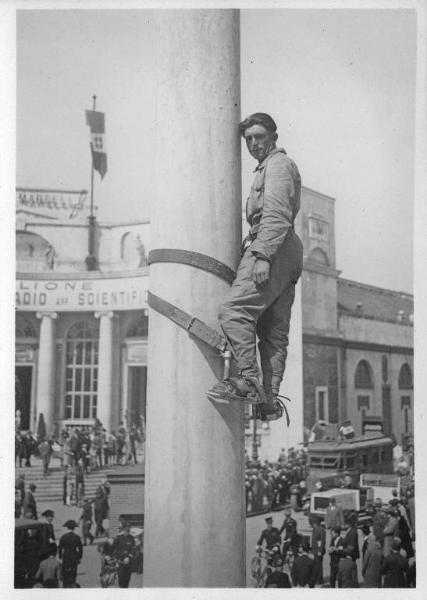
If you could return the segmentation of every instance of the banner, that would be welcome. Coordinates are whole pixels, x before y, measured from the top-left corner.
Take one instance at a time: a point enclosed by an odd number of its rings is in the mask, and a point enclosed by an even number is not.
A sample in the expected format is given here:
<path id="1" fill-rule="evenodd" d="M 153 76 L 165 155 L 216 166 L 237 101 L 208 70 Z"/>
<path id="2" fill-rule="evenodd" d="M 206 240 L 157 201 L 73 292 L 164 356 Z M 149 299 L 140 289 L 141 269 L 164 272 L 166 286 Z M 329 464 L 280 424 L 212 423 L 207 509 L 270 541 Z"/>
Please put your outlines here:
<path id="1" fill-rule="evenodd" d="M 86 122 L 89 127 L 91 132 L 91 144 L 90 142 L 94 169 L 100 173 L 102 180 L 107 170 L 107 159 L 105 143 L 105 120 L 104 113 L 86 110 Z"/>

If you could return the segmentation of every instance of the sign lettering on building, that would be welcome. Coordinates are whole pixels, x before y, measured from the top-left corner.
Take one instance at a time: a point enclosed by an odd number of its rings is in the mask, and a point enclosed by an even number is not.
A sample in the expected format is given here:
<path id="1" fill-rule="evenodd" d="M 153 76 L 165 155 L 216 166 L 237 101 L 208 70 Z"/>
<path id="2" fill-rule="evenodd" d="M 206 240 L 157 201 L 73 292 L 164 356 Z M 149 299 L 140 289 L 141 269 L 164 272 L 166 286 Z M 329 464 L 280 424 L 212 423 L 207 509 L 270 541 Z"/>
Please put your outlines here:
<path id="1" fill-rule="evenodd" d="M 87 190 L 75 191 L 47 190 L 24 188 L 16 188 L 16 210 L 28 210 L 41 216 L 49 216 L 59 220 L 68 220 L 79 221 L 88 215 L 88 207 L 86 206 Z"/>
<path id="2" fill-rule="evenodd" d="M 64 280 L 18 279 L 16 283 L 16 294 L 15 301 L 17 310 L 24 311 L 50 310 L 61 311 L 79 311 L 116 310 L 143 309 L 148 307 L 146 299 L 148 283 L 148 277 L 139 277 L 73 280 Z"/>

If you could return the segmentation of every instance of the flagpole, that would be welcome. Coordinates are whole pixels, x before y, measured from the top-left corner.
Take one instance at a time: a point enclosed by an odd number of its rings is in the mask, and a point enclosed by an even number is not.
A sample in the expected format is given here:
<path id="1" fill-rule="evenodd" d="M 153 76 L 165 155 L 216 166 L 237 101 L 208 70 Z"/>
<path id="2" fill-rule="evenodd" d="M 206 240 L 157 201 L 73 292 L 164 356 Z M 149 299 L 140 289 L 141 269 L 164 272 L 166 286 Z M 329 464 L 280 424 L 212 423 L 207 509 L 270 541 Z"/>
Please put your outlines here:
<path id="1" fill-rule="evenodd" d="M 97 259 L 94 252 L 95 248 L 95 237 L 96 219 L 94 215 L 94 166 L 93 151 L 92 153 L 91 180 L 90 214 L 88 218 L 89 222 L 88 254 L 85 260 L 88 271 L 93 271 L 99 268 Z M 93 111 L 97 110 L 96 109 L 96 95 L 93 96 Z"/>

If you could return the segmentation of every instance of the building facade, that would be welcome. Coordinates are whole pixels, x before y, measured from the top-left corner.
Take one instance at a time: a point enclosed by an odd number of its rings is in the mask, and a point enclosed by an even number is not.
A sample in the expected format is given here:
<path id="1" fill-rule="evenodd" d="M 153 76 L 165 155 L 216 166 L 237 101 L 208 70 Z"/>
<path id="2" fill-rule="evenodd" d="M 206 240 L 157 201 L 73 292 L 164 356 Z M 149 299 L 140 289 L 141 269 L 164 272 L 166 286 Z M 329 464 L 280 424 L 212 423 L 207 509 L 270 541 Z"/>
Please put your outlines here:
<path id="1" fill-rule="evenodd" d="M 97 417 L 107 429 L 115 429 L 122 420 L 138 423 L 145 418 L 147 365 L 148 308 L 146 298 L 148 283 L 147 255 L 150 249 L 150 223 L 97 223 L 95 244 L 100 270 L 87 272 L 88 233 L 85 191 L 34 190 L 18 188 L 16 218 L 16 409 L 20 410 L 22 427 L 35 430 L 41 413 L 49 430 L 55 424 L 92 424 Z M 383 416 L 386 431 L 394 434 L 400 443 L 402 436 L 413 433 L 413 355 L 412 296 L 342 279 L 336 267 L 335 244 L 334 199 L 303 187 L 301 207 L 296 226 L 304 244 L 305 262 L 295 312 L 295 318 L 301 321 L 302 345 L 302 377 L 300 398 L 293 398 L 292 410 L 302 410 L 301 442 L 318 418 L 336 423 L 350 418 L 357 432 L 361 431 L 363 415 Z M 274 459 L 286 442 L 283 421 L 269 424 L 251 423 L 247 420 L 246 445 L 250 454 L 256 444 L 259 457 Z"/>
<path id="2" fill-rule="evenodd" d="M 148 312 L 146 298 L 148 277 L 147 254 L 149 247 L 149 223 L 122 223 L 99 225 L 96 230 L 95 246 L 100 270 L 87 272 L 85 261 L 88 251 L 87 213 L 81 200 L 85 192 L 68 192 L 52 190 L 29 190 L 17 189 L 16 238 L 17 277 L 16 284 L 16 409 L 21 411 L 22 427 L 35 430 L 41 413 L 49 430 L 55 422 L 70 424 L 92 424 L 96 416 L 107 429 L 115 429 L 123 419 L 137 423 L 145 416 L 147 365 Z"/>

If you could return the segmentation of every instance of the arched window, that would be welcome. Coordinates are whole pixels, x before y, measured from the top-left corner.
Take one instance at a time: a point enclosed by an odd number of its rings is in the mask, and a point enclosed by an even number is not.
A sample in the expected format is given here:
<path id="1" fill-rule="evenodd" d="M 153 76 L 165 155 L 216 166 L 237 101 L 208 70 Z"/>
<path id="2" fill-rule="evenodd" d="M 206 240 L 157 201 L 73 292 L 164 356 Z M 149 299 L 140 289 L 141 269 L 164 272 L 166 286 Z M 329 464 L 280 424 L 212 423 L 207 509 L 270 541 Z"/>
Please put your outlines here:
<path id="1" fill-rule="evenodd" d="M 408 363 L 404 363 L 401 368 L 399 372 L 398 385 L 400 389 L 413 389 L 413 383 L 412 372 Z"/>
<path id="2" fill-rule="evenodd" d="M 98 325 L 82 321 L 71 326 L 68 332 L 66 342 L 66 375 L 65 398 L 65 418 L 80 419 L 78 418 L 91 419 L 96 418 L 97 412 L 98 357 Z"/>
<path id="3" fill-rule="evenodd" d="M 16 231 L 16 254 L 17 258 L 27 258 L 29 257 L 40 258 L 44 257 L 49 245 L 48 241 L 39 235 L 31 232 L 21 231 Z"/>
<path id="4" fill-rule="evenodd" d="M 315 263 L 327 266 L 329 266 L 329 261 L 327 255 L 323 250 L 319 248 L 314 248 L 310 253 L 308 257 L 308 260 Z"/>
<path id="5" fill-rule="evenodd" d="M 34 328 L 30 322 L 26 319 L 17 315 L 15 323 L 15 337 L 18 338 L 23 337 L 21 338 L 30 337 L 36 337 L 36 332 Z"/>
<path id="6" fill-rule="evenodd" d="M 355 374 L 355 387 L 357 388 L 366 389 L 373 388 L 373 383 L 372 370 L 369 364 L 366 360 L 361 360 L 358 364 Z"/>
<path id="7" fill-rule="evenodd" d="M 148 337 L 148 316 L 142 313 L 137 319 L 132 322 L 127 331 L 127 337 Z"/>
<path id="8" fill-rule="evenodd" d="M 126 233 L 122 235 L 120 245 L 120 257 L 121 259 L 126 261 L 128 259 L 129 249 L 130 238 L 131 236 L 130 232 L 126 232 Z"/>

